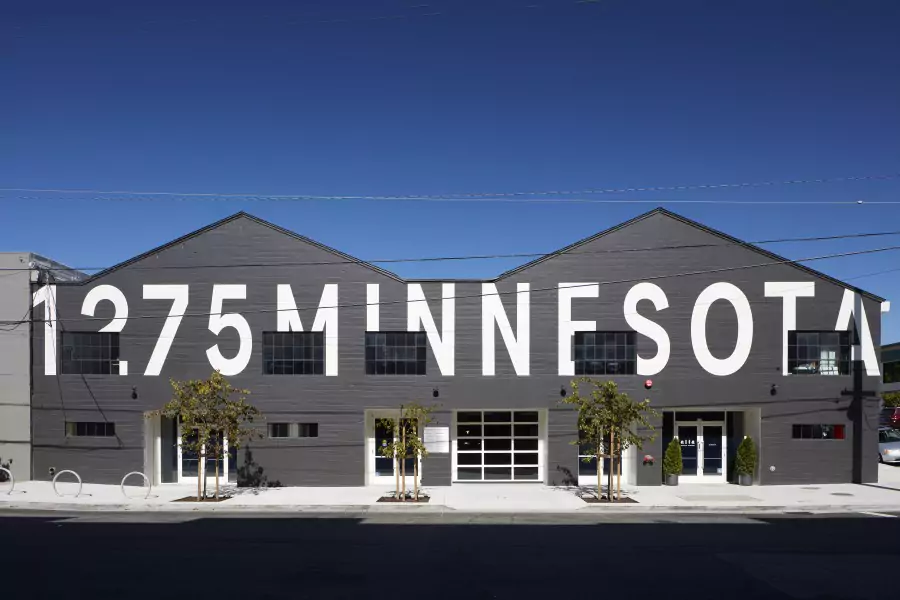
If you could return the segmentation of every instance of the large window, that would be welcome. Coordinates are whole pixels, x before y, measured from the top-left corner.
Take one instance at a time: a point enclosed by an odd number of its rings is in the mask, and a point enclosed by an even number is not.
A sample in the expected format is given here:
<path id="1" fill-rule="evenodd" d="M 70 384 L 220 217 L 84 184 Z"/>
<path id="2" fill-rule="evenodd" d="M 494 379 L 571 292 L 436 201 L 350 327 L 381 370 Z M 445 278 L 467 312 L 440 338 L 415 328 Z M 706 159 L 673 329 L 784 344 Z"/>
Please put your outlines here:
<path id="1" fill-rule="evenodd" d="M 426 334 L 422 332 L 366 332 L 365 337 L 365 355 L 366 373 L 370 375 L 426 375 Z"/>
<path id="2" fill-rule="evenodd" d="M 263 373 L 269 375 L 323 375 L 325 363 L 324 352 L 324 332 L 263 332 Z"/>
<path id="3" fill-rule="evenodd" d="M 62 374 L 119 374 L 119 333 L 83 332 L 62 332 Z"/>
<path id="4" fill-rule="evenodd" d="M 467 481 L 538 481 L 540 476 L 539 467 L 539 413 L 535 411 L 459 411 L 457 415 L 457 479 Z"/>
<path id="5" fill-rule="evenodd" d="M 846 375 L 850 373 L 850 356 L 849 333 L 845 331 L 815 332 L 791 331 L 788 335 L 788 369 L 790 374 Z"/>
<path id="6" fill-rule="evenodd" d="M 636 337 L 634 332 L 576 332 L 574 338 L 575 375 L 602 375 L 635 374 L 636 370 L 636 352 L 635 341 Z"/>
<path id="7" fill-rule="evenodd" d="M 803 424 L 796 424 L 792 426 L 792 439 L 815 440 L 841 440 L 845 439 L 845 426 L 842 424 L 826 425 L 820 424 L 809 425 Z"/>

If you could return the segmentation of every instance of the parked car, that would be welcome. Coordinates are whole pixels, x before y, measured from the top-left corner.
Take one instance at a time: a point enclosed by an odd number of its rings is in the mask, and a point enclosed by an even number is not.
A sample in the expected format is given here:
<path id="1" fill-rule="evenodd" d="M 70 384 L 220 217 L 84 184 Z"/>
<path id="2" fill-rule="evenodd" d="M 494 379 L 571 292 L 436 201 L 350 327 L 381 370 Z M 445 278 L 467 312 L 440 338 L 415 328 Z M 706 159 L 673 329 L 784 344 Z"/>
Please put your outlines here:
<path id="1" fill-rule="evenodd" d="M 896 429 L 900 429 L 900 407 L 887 407 L 882 409 L 880 417 L 880 426 L 887 427 Z"/>
<path id="2" fill-rule="evenodd" d="M 879 462 L 888 463 L 900 463 L 900 430 L 885 427 L 879 428 Z"/>

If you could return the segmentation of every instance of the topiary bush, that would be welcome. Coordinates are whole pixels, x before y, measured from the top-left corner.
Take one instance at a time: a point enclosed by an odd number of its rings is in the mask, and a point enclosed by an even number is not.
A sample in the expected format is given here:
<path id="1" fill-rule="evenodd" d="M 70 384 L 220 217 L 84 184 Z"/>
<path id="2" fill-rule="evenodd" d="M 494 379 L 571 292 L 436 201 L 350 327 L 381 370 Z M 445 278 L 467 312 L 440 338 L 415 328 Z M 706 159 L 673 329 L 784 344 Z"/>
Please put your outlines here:
<path id="1" fill-rule="evenodd" d="M 753 441 L 749 436 L 745 436 L 738 447 L 735 465 L 736 472 L 740 475 L 753 475 L 756 469 L 757 457 L 755 445 Z"/>
<path id="2" fill-rule="evenodd" d="M 676 437 L 671 440 L 666 449 L 663 462 L 663 471 L 665 475 L 680 475 L 683 469 L 682 454 L 679 439 Z"/>

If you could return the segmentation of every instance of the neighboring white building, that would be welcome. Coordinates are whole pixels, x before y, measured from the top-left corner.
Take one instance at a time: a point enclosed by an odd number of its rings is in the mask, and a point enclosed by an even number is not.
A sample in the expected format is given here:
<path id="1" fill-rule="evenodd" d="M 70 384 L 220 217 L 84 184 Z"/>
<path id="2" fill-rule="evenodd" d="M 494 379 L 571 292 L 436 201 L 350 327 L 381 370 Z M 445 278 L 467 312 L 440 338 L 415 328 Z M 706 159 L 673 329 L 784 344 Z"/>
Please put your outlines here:
<path id="1" fill-rule="evenodd" d="M 0 460 L 4 465 L 11 461 L 11 470 L 16 478 L 22 480 L 31 479 L 31 406 L 30 335 L 31 303 L 30 282 L 35 281 L 75 281 L 83 279 L 85 275 L 41 256 L 26 252 L 2 252 L 0 256 Z"/>

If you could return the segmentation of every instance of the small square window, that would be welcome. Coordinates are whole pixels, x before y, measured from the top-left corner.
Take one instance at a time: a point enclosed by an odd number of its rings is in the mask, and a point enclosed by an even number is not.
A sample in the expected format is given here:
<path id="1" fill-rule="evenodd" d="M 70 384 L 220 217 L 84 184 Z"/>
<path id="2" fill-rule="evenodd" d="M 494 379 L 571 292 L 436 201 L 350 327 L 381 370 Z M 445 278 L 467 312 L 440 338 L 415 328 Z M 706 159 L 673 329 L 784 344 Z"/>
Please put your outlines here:
<path id="1" fill-rule="evenodd" d="M 285 438 L 290 437 L 290 423 L 269 423 L 269 438 Z"/>

